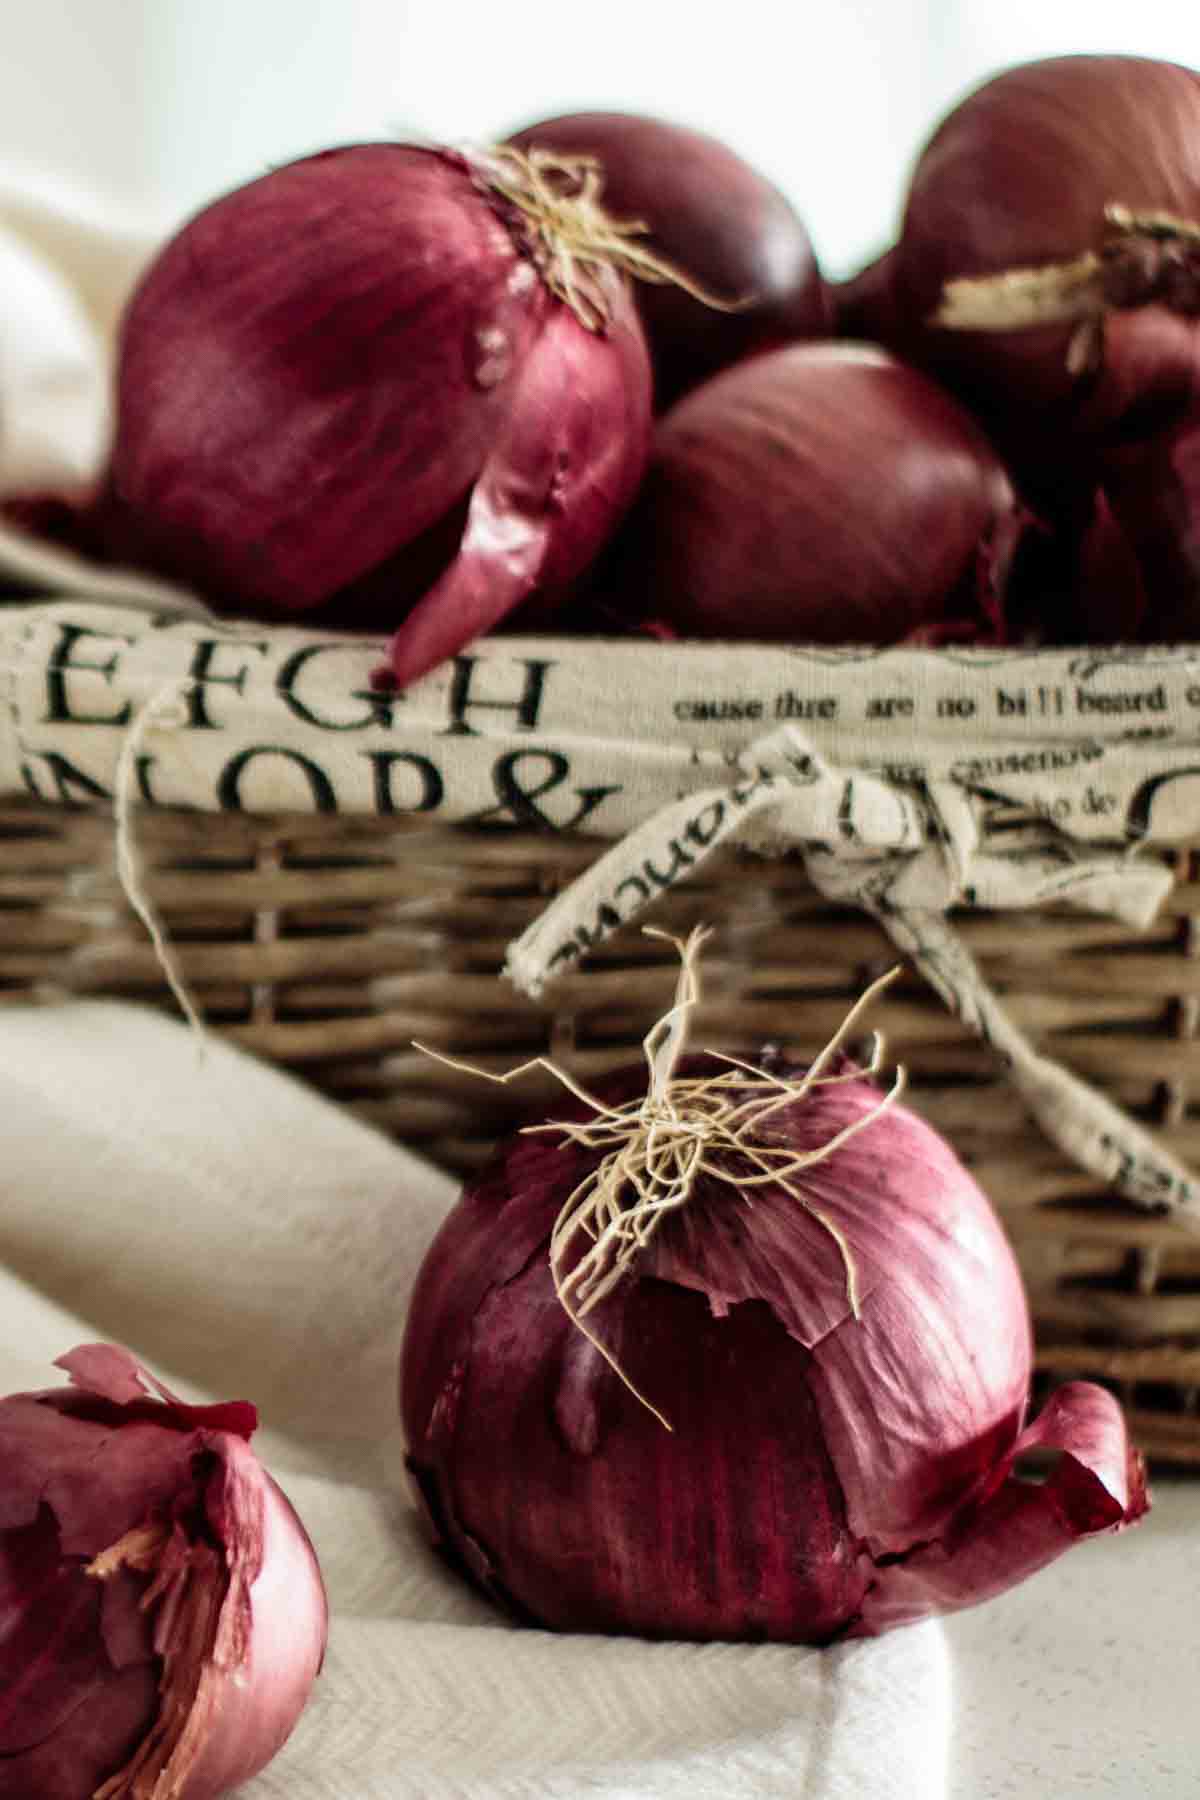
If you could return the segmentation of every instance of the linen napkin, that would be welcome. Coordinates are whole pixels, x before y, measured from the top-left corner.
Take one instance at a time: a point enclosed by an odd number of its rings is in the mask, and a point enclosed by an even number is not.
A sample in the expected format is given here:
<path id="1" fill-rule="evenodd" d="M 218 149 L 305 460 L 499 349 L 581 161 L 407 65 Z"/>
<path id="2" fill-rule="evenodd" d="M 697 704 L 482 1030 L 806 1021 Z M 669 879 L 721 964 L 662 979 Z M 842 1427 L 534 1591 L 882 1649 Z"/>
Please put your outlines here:
<path id="1" fill-rule="evenodd" d="M 78 1341 L 120 1341 L 187 1399 L 249 1397 L 264 1419 L 254 1445 L 304 1518 L 322 1562 L 332 1609 L 328 1659 L 309 1706 L 281 1755 L 243 1791 L 249 1800 L 575 1800 L 689 1800 L 787 1796 L 792 1800 L 936 1800 L 945 1792 L 950 1690 L 942 1626 L 933 1621 L 832 1650 L 772 1645 L 690 1644 L 554 1634 L 512 1626 L 445 1569 L 426 1544 L 405 1488 L 396 1413 L 396 1366 L 408 1295 L 424 1249 L 458 1189 L 449 1178 L 280 1072 L 226 1045 L 133 1004 L 70 1002 L 0 1009 L 0 1393 L 55 1385 L 51 1360 Z"/>

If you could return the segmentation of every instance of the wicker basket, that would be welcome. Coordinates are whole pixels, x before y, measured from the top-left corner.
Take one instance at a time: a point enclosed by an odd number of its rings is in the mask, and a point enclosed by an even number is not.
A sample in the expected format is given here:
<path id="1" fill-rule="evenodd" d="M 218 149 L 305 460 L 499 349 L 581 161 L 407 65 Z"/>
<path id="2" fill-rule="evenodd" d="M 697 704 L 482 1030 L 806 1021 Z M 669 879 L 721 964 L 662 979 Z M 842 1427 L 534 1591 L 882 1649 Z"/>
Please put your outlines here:
<path id="1" fill-rule="evenodd" d="M 413 1039 L 497 1071 L 543 1051 L 583 1078 L 630 1060 L 672 993 L 678 965 L 671 947 L 632 930 L 622 933 L 535 1003 L 498 977 L 507 945 L 596 854 L 596 841 L 522 829 L 472 829 L 395 819 L 146 812 L 136 826 L 148 896 L 162 918 L 185 978 L 211 1026 L 244 1047 L 291 1069 L 327 1095 L 456 1172 L 473 1169 L 514 1120 L 558 1092 L 550 1078 L 532 1073 L 514 1090 L 461 1074 L 413 1049 Z M 909 1101 L 952 1140 L 998 1206 L 1024 1269 L 1034 1311 L 1041 1385 L 1080 1375 L 1106 1382 L 1126 1404 L 1134 1437 L 1156 1461 L 1200 1465 L 1200 1237 L 1109 1194 L 1048 1146 L 988 1054 L 907 970 L 871 1016 L 909 1072 Z M 1012 1017 L 1059 1060 L 1156 1128 L 1182 1158 L 1200 1161 L 1200 852 L 1173 851 L 1177 884 L 1149 932 L 1065 911 L 960 916 L 958 928 Z M 821 899 L 796 858 L 764 860 L 727 850 L 655 904 L 646 921 L 680 932 L 701 921 L 718 928 L 706 956 L 695 1042 L 736 1052 L 780 1041 L 804 1055 L 823 1043 L 867 981 L 895 963 L 895 950 L 872 921 Z M 111 814 L 13 799 L 0 805 L 0 1000 L 66 992 L 174 1006 L 158 959 L 117 878 Z"/>

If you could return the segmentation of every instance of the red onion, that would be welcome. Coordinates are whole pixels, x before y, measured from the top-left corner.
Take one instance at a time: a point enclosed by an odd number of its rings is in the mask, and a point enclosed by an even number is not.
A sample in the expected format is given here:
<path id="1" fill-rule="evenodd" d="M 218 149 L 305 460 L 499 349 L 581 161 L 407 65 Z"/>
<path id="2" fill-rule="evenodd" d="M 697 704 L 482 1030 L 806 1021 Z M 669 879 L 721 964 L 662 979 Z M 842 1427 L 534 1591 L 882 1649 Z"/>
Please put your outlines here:
<path id="1" fill-rule="evenodd" d="M 119 1800 L 171 1795 L 173 1800 L 215 1800 L 264 1767 L 289 1735 L 304 1706 L 324 1655 L 328 1608 L 315 1554 L 295 1511 L 247 1446 L 257 1415 L 245 1401 L 196 1407 L 180 1402 L 116 1346 L 91 1343 L 58 1358 L 72 1386 L 0 1399 L 0 1795 L 5 1800 Z"/>
<path id="2" fill-rule="evenodd" d="M 1004 453 L 1038 498 L 1095 484 L 1089 457 L 1097 442 L 1140 437 L 1186 403 L 1193 330 L 1186 322 L 1200 307 L 1200 258 L 1185 236 L 1161 236 L 1141 215 L 1169 214 L 1200 223 L 1200 75 L 1176 64 L 1117 54 L 1056 57 L 1008 69 L 968 96 L 940 124 L 916 163 L 890 273 L 866 297 L 881 336 L 912 353 L 977 408 Z M 947 288 L 969 278 L 1002 277 L 986 288 Z M 1135 380 L 1122 370 L 1127 359 L 1139 369 Z M 1111 208 L 1138 216 L 1115 222 Z"/>
<path id="3" fill-rule="evenodd" d="M 1025 1417 L 1031 1370 L 1030 1328 L 1021 1281 L 1010 1247 L 983 1194 L 945 1142 L 914 1114 L 885 1100 L 871 1079 L 830 1057 L 805 1074 L 764 1056 L 760 1069 L 701 1054 L 652 1073 L 628 1069 L 562 1110 L 557 1124 L 511 1138 L 465 1191 L 428 1251 L 412 1298 L 401 1362 L 401 1408 L 412 1474 L 440 1548 L 475 1583 L 522 1619 L 549 1628 L 680 1637 L 817 1641 L 870 1633 L 989 1598 L 1049 1562 L 1079 1537 L 1135 1521 L 1148 1507 L 1141 1468 L 1112 1395 L 1086 1382 L 1064 1385 L 1032 1424 Z M 1060 1453 L 1045 1482 L 1025 1478 L 1018 1460 L 1035 1449 Z"/>
<path id="4" fill-rule="evenodd" d="M 1107 495 L 1102 489 L 1096 496 L 1092 516 L 1077 538 L 1071 597 L 1058 635 L 1065 640 L 1078 643 L 1130 644 L 1153 632 L 1152 614 L 1136 549 L 1115 515 Z"/>
<path id="5" fill-rule="evenodd" d="M 596 553 L 631 497 L 646 460 L 650 407 L 649 353 L 620 264 L 625 240 L 589 196 L 585 175 L 567 164 L 534 164 L 505 149 L 479 156 L 395 144 L 358 144 L 296 160 L 225 196 L 191 219 L 148 269 L 125 310 L 119 352 L 116 431 L 103 507 L 110 553 L 194 587 L 220 609 L 268 618 L 336 608 L 344 595 L 350 624 L 369 606 L 391 628 L 394 677 L 406 683 L 488 628 L 533 592 L 557 596 Z M 463 521 L 455 541 L 444 541 L 447 518 Z"/>
<path id="6" fill-rule="evenodd" d="M 605 601 L 619 619 L 653 619 L 688 636 L 803 642 L 887 644 L 963 620 L 976 638 L 995 640 L 1012 556 L 1025 522 L 1005 471 L 978 426 L 942 388 L 880 349 L 824 342 L 772 351 L 720 374 L 684 398 L 658 425 L 644 486 L 603 572 Z"/>
<path id="7" fill-rule="evenodd" d="M 544 146 L 561 153 L 596 157 L 601 169 L 603 203 L 616 217 L 646 222 L 645 247 L 713 298 L 739 304 L 721 310 L 675 282 L 639 284 L 635 294 L 651 346 L 658 410 L 664 410 L 688 388 L 746 355 L 794 339 L 827 336 L 831 327 L 830 299 L 805 226 L 787 197 L 726 145 L 707 134 L 659 119 L 618 112 L 589 112 L 548 118 L 514 133 L 510 142 L 522 147 Z"/>

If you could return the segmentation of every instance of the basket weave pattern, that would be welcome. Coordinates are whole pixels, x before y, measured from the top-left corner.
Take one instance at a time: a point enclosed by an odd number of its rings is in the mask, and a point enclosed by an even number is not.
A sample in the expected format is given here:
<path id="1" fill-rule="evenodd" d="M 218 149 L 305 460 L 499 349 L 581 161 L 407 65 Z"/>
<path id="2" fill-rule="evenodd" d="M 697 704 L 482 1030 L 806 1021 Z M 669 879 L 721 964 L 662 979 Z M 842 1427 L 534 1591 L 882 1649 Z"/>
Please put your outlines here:
<path id="1" fill-rule="evenodd" d="M 629 928 L 536 1003 L 498 977 L 508 944 L 598 852 L 594 841 L 521 830 L 484 831 L 392 820 L 139 812 L 136 837 L 148 896 L 162 919 L 184 977 L 210 1027 L 281 1066 L 454 1172 L 477 1168 L 497 1138 L 532 1113 L 549 1111 L 562 1090 L 540 1070 L 505 1088 L 450 1069 L 413 1047 L 413 1039 L 497 1073 L 544 1053 L 585 1081 L 640 1056 L 641 1038 L 672 999 L 678 964 L 672 947 Z M 1106 1193 L 1048 1145 L 983 1049 L 913 974 L 903 973 L 868 1021 L 909 1073 L 908 1101 L 949 1137 L 997 1205 L 1022 1263 L 1034 1313 L 1042 1384 L 1081 1375 L 1108 1382 L 1127 1405 L 1134 1438 L 1156 1459 L 1200 1464 L 1200 1238 Z M 1200 1159 L 1200 850 L 1173 852 L 1177 884 L 1148 933 L 1065 911 L 958 916 L 955 924 L 1010 1013 L 1047 1051 L 1150 1124 L 1186 1162 Z M 765 861 L 728 851 L 654 906 L 646 921 L 681 934 L 700 921 L 713 926 L 693 1035 L 696 1045 L 745 1054 L 773 1041 L 804 1057 L 822 1046 L 866 983 L 895 962 L 895 950 L 871 920 L 823 901 L 793 858 Z M 174 1009 L 159 961 L 117 878 L 111 815 L 11 800 L 0 806 L 0 1002 L 56 993 L 124 997 Z"/>

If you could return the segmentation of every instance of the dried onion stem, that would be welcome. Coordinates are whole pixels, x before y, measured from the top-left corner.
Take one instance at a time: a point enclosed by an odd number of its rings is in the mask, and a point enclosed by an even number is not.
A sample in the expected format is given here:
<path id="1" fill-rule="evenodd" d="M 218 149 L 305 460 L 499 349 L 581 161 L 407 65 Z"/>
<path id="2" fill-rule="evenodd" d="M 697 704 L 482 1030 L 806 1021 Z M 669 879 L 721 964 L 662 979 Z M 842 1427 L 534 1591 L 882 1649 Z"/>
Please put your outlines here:
<path id="1" fill-rule="evenodd" d="M 615 268 L 650 284 L 674 284 L 707 306 L 726 312 L 740 311 L 753 302 L 753 296 L 726 299 L 707 291 L 680 269 L 635 241 L 651 230 L 646 221 L 614 219 L 602 206 L 603 168 L 599 158 L 587 155 L 568 155 L 537 147 L 527 151 L 501 144 L 471 158 L 483 172 L 490 187 L 521 214 L 533 259 L 548 287 L 569 306 L 586 329 L 602 334 L 611 320 L 612 300 L 606 285 L 606 273 Z"/>
<path id="2" fill-rule="evenodd" d="M 682 961 L 673 1005 L 642 1041 L 650 1078 L 646 1093 L 614 1108 L 592 1095 L 549 1058 L 536 1057 L 503 1074 L 479 1069 L 418 1044 L 414 1046 L 453 1068 L 504 1084 L 537 1067 L 549 1071 L 596 1116 L 582 1122 L 552 1120 L 523 1128 L 524 1133 L 555 1132 L 584 1147 L 608 1152 L 564 1201 L 551 1231 L 549 1257 L 556 1294 L 565 1311 L 639 1401 L 669 1430 L 669 1422 L 636 1387 L 586 1321 L 588 1313 L 614 1289 L 648 1245 L 667 1214 L 686 1206 L 701 1175 L 727 1183 L 739 1199 L 766 1183 L 788 1192 L 836 1242 L 845 1268 L 847 1300 L 854 1317 L 860 1316 L 857 1276 L 849 1244 L 838 1227 L 794 1186 L 792 1178 L 818 1163 L 883 1114 L 903 1092 L 905 1075 L 901 1067 L 875 1107 L 818 1147 L 804 1151 L 762 1142 L 760 1132 L 772 1113 L 803 1101 L 814 1088 L 862 1079 L 880 1070 L 884 1041 L 876 1032 L 869 1064 L 838 1075 L 824 1073 L 860 1016 L 899 971 L 894 968 L 869 986 L 850 1009 L 840 1027 L 800 1078 L 788 1079 L 724 1053 L 709 1053 L 729 1067 L 719 1075 L 685 1078 L 675 1073 L 685 1048 L 690 1016 L 700 997 L 697 961 L 710 932 L 697 926 L 685 941 L 649 926 L 644 933 L 673 943 Z M 571 1256 L 580 1233 L 590 1240 L 590 1247 L 572 1263 Z"/>
<path id="3" fill-rule="evenodd" d="M 1187 317 L 1200 313 L 1200 224 L 1165 212 L 1141 212 L 1114 202 L 1104 208 L 1105 242 L 1099 251 L 1089 250 L 1067 260 L 980 277 L 965 277 L 947 282 L 931 323 L 950 330 L 1008 331 L 1059 323 L 1078 322 L 1068 352 L 1068 366 L 1075 375 L 1095 370 L 1101 359 L 1103 318 L 1110 310 L 1126 310 L 1157 302 Z"/>

